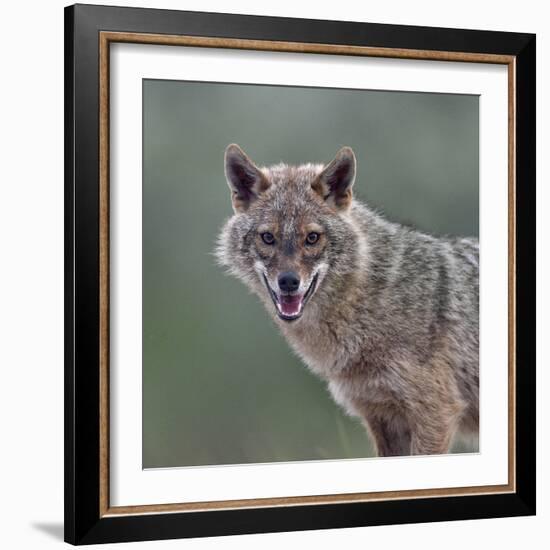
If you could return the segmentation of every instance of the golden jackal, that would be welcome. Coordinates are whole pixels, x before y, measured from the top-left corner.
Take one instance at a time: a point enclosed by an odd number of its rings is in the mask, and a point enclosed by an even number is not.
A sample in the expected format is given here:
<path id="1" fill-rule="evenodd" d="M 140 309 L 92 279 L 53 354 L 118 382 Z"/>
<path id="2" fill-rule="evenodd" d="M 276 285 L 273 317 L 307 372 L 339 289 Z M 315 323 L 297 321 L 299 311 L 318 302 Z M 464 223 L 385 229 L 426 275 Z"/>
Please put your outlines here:
<path id="1" fill-rule="evenodd" d="M 374 439 L 379 456 L 446 453 L 456 431 L 478 431 L 478 293 L 479 251 L 476 239 L 437 238 L 387 220 L 351 196 L 357 167 L 353 149 L 344 146 L 329 165 L 306 164 L 298 166 L 257 167 L 236 144 L 226 147 L 225 170 L 235 213 L 225 224 L 217 247 L 218 260 L 259 296 L 293 349 L 312 371 L 327 381 L 332 396 L 348 413 L 360 417 Z"/>

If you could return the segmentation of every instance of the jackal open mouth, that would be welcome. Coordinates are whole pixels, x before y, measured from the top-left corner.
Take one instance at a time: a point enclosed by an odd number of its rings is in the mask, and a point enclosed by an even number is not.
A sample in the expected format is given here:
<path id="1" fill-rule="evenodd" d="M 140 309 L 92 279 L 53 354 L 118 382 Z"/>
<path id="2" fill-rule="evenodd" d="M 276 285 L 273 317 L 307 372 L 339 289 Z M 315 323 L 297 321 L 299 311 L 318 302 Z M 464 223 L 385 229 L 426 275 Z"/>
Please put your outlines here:
<path id="1" fill-rule="evenodd" d="M 264 281 L 276 308 L 279 318 L 286 321 L 292 321 L 298 319 L 302 314 L 304 308 L 307 302 L 314 292 L 315 290 L 318 278 L 318 273 L 316 273 L 313 278 L 307 290 L 301 293 L 297 292 L 296 293 L 280 294 L 272 289 L 267 279 L 264 274 Z"/>

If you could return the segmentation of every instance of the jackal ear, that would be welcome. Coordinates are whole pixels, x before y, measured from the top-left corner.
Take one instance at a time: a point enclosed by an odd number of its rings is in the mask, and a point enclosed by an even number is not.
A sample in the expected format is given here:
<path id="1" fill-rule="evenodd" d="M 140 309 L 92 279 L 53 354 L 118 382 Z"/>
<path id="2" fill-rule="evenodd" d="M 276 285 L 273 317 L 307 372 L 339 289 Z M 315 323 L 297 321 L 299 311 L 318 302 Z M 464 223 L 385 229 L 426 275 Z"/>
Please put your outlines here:
<path id="1" fill-rule="evenodd" d="M 323 197 L 328 204 L 337 210 L 346 210 L 351 205 L 352 197 L 352 187 L 354 183 L 356 171 L 356 159 L 353 150 L 349 147 L 343 147 L 338 152 L 335 157 L 323 170 L 317 177 L 312 184 L 312 188 Z"/>
<path id="2" fill-rule="evenodd" d="M 232 193 L 232 202 L 235 212 L 239 212 L 246 211 L 254 200 L 264 191 L 269 187 L 269 182 L 265 175 L 261 172 L 251 160 L 237 144 L 230 144 L 225 151 L 225 172 L 226 178 Z"/>

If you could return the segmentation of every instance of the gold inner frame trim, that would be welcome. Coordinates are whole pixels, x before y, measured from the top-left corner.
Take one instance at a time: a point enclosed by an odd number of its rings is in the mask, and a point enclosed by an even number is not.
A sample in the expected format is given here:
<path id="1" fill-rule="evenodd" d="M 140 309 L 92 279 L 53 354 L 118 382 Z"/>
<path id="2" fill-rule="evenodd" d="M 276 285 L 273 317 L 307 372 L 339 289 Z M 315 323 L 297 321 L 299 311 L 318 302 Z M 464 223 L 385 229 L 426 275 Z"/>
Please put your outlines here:
<path id="1" fill-rule="evenodd" d="M 331 504 L 406 499 L 511 493 L 516 491 L 516 437 L 515 414 L 516 394 L 515 289 L 516 283 L 515 202 L 516 186 L 515 154 L 516 116 L 515 101 L 516 79 L 515 56 L 494 54 L 455 52 L 310 43 L 224 38 L 214 37 L 102 31 L 99 35 L 99 151 L 100 155 L 99 178 L 99 197 L 100 341 L 100 396 L 100 468 L 99 507 L 100 517 L 266 507 Z M 109 496 L 110 475 L 109 460 L 109 287 L 110 256 L 109 245 L 109 120 L 110 46 L 112 42 L 279 52 L 284 52 L 426 60 L 505 64 L 508 69 L 508 316 L 508 484 L 499 485 L 374 492 L 198 502 L 111 507 Z"/>

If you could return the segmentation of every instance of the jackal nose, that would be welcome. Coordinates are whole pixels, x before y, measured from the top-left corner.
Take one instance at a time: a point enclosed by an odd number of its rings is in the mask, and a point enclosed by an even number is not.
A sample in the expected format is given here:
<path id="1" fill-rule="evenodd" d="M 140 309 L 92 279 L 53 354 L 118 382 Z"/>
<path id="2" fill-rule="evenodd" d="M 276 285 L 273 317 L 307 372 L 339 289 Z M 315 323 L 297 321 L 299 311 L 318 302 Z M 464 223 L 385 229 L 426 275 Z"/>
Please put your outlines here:
<path id="1" fill-rule="evenodd" d="M 291 271 L 287 271 L 280 274 L 278 278 L 278 284 L 281 291 L 286 292 L 291 292 L 296 291 L 299 287 L 300 283 L 300 279 L 296 273 Z"/>

